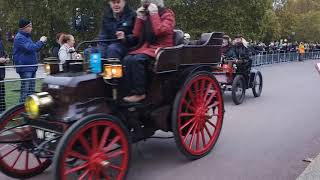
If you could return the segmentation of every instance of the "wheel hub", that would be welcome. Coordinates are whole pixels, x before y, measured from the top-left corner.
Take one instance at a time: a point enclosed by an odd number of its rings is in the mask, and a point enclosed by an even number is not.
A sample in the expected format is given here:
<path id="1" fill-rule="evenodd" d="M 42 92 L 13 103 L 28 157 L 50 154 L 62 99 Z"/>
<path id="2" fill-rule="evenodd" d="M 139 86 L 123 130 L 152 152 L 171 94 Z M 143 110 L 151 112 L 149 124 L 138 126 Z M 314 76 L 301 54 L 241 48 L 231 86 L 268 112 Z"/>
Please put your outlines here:
<path id="1" fill-rule="evenodd" d="M 197 109 L 195 117 L 196 122 L 198 122 L 198 126 L 197 129 L 199 130 L 203 129 L 207 120 L 207 117 L 208 107 L 204 106 L 206 105 L 202 105 Z"/>
<path id="2" fill-rule="evenodd" d="M 103 168 L 108 166 L 110 163 L 111 162 L 107 161 L 107 158 L 104 153 L 98 152 L 97 152 L 92 155 L 92 156 L 89 160 L 89 165 L 90 169 L 97 171 L 98 171 Z"/>

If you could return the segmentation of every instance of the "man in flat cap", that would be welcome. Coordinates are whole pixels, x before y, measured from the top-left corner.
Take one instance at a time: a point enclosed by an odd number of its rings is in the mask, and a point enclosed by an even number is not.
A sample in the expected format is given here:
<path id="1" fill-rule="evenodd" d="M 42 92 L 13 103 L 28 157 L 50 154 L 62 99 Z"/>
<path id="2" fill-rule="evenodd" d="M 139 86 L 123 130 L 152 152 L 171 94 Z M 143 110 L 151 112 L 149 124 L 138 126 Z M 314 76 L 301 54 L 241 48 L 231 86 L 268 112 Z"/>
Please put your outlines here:
<path id="1" fill-rule="evenodd" d="M 36 72 L 38 68 L 37 66 L 38 62 L 38 53 L 47 41 L 47 37 L 42 36 L 39 41 L 35 42 L 32 41 L 31 36 L 32 29 L 32 25 L 31 21 L 24 19 L 19 19 L 19 31 L 15 37 L 14 41 L 13 54 L 13 59 L 16 66 L 17 66 L 16 71 L 20 76 L 22 81 L 21 82 L 21 91 L 19 103 L 23 103 L 28 95 L 34 93 L 35 89 L 35 79 Z"/>

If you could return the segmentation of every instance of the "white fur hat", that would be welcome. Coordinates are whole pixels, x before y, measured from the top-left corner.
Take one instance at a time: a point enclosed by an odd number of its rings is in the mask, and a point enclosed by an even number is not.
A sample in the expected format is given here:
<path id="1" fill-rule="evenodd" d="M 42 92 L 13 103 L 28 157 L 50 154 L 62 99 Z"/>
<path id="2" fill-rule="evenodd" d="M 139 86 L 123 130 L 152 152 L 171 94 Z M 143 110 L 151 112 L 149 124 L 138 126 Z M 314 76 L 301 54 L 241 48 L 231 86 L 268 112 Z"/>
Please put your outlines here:
<path id="1" fill-rule="evenodd" d="M 163 0 L 141 0 L 142 5 L 143 4 L 148 3 L 152 3 L 156 5 L 161 8 L 165 7 L 164 6 L 164 4 Z"/>

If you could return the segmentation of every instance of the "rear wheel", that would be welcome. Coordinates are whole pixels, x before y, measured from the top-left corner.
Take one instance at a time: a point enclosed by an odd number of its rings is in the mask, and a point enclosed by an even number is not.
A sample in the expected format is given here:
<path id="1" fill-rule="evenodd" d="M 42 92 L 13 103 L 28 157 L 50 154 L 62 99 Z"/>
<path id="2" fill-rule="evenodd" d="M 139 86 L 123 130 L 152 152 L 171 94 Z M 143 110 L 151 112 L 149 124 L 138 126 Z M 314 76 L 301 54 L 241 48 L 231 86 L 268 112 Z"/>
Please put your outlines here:
<path id="1" fill-rule="evenodd" d="M 23 115 L 25 112 L 24 105 L 22 104 L 14 107 L 7 111 L 1 116 L 0 121 L 0 142 L 2 142 L 0 145 L 0 170 L 6 175 L 14 178 L 23 179 L 30 178 L 40 174 L 50 166 L 51 160 L 39 158 L 30 152 L 34 147 L 31 140 L 31 129 L 27 125 L 9 130 L 11 127 L 23 125 L 26 123 L 25 119 Z M 5 142 L 11 142 L 9 143 L 3 143 Z"/>
<path id="2" fill-rule="evenodd" d="M 98 115 L 90 116 L 73 124 L 60 141 L 54 161 L 54 178 L 58 180 L 87 179 L 97 179 L 120 180 L 125 179 L 128 171 L 131 150 L 127 132 L 120 120 L 110 116 Z"/>
<path id="3" fill-rule="evenodd" d="M 261 72 L 258 71 L 255 75 L 253 84 L 251 85 L 253 85 L 252 90 L 254 97 L 260 97 L 262 92 L 263 84 L 263 78 Z"/>
<path id="4" fill-rule="evenodd" d="M 224 109 L 222 94 L 219 84 L 212 74 L 205 72 L 199 72 L 190 76 L 186 81 L 181 89 L 176 96 L 173 108 L 172 121 L 172 127 L 176 143 L 180 151 L 189 159 L 193 160 L 201 158 L 207 155 L 213 148 L 219 137 L 223 123 Z"/>
<path id="5" fill-rule="evenodd" d="M 237 75 L 234 79 L 232 85 L 232 96 L 233 102 L 237 105 L 238 105 L 242 104 L 245 98 L 246 90 L 246 86 L 245 82 L 246 82 L 243 76 L 241 75 Z"/>

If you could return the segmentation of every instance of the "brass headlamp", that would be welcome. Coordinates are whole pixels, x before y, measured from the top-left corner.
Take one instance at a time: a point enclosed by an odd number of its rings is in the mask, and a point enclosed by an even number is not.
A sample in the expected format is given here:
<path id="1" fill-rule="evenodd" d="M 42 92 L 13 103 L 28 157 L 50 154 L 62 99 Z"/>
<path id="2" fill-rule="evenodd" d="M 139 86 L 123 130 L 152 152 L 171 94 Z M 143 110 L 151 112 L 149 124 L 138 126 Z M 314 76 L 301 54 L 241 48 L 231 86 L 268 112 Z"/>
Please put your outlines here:
<path id="1" fill-rule="evenodd" d="M 25 102 L 25 108 L 28 115 L 30 119 L 35 119 L 39 117 L 41 113 L 46 112 L 53 104 L 53 99 L 51 95 L 48 94 L 50 93 L 44 92 L 36 94 L 35 94 L 28 96 Z"/>

